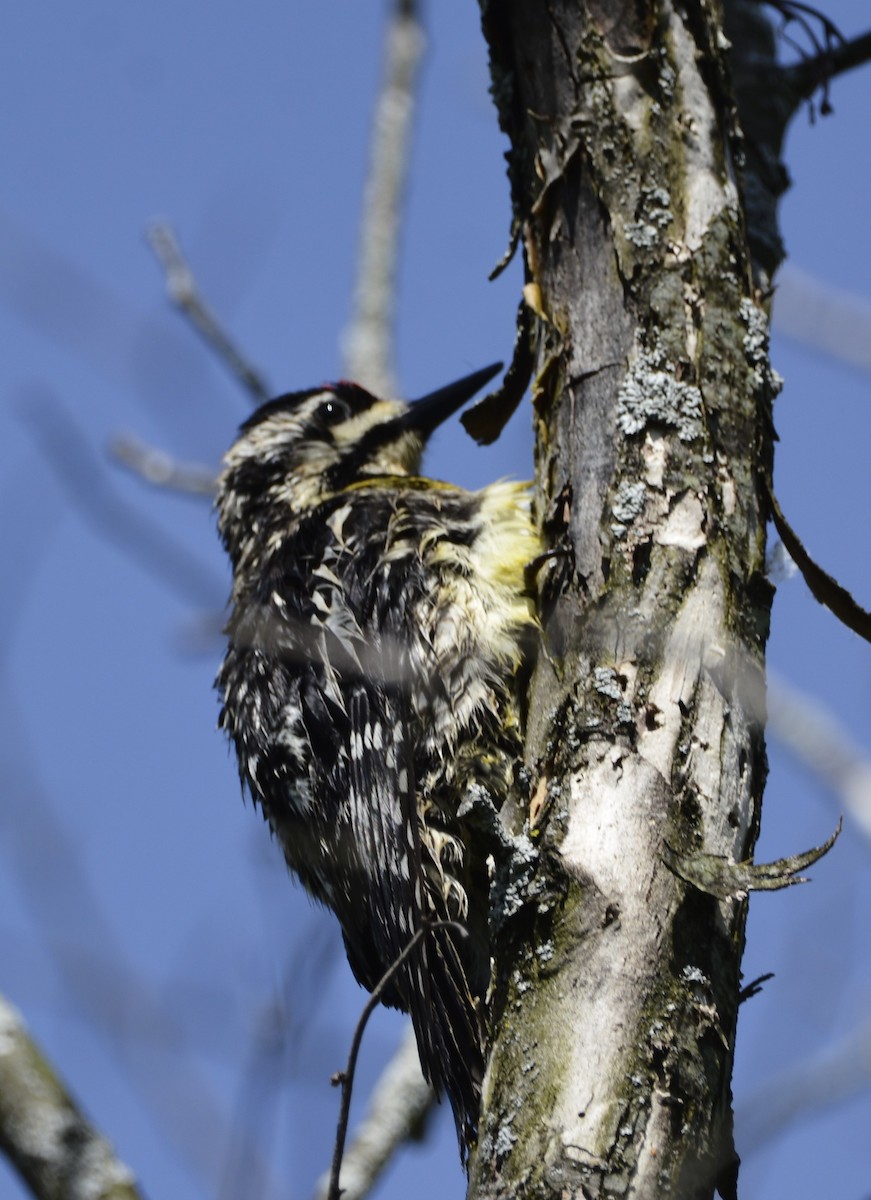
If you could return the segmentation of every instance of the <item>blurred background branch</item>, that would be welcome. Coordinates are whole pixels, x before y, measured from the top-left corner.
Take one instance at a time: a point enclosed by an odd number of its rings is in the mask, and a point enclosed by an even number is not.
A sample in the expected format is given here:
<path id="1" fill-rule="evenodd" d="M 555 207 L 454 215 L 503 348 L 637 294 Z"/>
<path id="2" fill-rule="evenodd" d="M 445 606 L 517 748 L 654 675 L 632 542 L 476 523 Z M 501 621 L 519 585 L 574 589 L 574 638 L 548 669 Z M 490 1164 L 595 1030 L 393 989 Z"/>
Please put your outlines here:
<path id="1" fill-rule="evenodd" d="M 248 393 L 254 405 L 261 403 L 269 397 L 269 390 L 260 373 L 251 365 L 206 303 L 197 285 L 193 271 L 182 253 L 177 235 L 168 222 L 155 222 L 148 228 L 147 238 L 164 271 L 167 293 L 169 297 L 226 367 Z"/>
<path id="2" fill-rule="evenodd" d="M 19 1013 L 0 995 L 0 1145 L 38 1200 L 81 1200 L 98 1195 L 102 1200 L 141 1200 L 131 1171 L 117 1159 L 109 1143 L 87 1122 L 28 1033 Z"/>

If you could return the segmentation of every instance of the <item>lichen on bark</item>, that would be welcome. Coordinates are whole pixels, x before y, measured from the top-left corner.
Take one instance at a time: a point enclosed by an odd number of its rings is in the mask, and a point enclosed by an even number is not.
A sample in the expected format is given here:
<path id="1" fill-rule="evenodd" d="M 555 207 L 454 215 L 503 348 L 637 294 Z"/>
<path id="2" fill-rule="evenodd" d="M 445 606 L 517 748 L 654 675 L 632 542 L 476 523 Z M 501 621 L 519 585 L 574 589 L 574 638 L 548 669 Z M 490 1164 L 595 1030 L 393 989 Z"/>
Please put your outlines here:
<path id="1" fill-rule="evenodd" d="M 701 1197 L 733 1194 L 736 1163 L 731 1137 L 730 1085 L 746 906 L 742 895 L 711 896 L 674 868 L 681 855 L 703 854 L 738 863 L 752 854 L 765 771 L 762 668 L 771 592 L 764 575 L 766 479 L 770 470 L 773 378 L 767 363 L 767 317 L 753 278 L 736 163 L 741 155 L 718 9 L 706 3 L 510 0 L 481 5 L 500 121 L 511 142 L 508 173 L 537 325 L 535 399 L 537 510 L 553 556 L 539 573 L 544 645 L 531 684 L 527 759 L 533 802 L 529 813 L 514 813 L 540 851 L 528 898 L 497 933 L 492 1055 L 486 1083 L 481 1142 L 472 1164 L 470 1196 Z"/>

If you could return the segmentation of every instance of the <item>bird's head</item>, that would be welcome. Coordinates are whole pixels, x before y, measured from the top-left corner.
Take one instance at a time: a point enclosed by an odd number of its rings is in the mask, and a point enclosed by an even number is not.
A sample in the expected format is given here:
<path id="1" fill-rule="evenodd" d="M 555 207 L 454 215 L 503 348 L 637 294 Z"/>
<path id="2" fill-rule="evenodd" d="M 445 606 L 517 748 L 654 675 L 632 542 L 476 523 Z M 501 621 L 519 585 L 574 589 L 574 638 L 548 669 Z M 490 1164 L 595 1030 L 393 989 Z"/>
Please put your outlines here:
<path id="1" fill-rule="evenodd" d="M 412 475 L 418 471 L 424 446 L 432 432 L 497 374 L 503 364 L 493 364 L 413 402 L 379 399 L 357 384 L 341 382 L 280 396 L 259 407 L 240 427 L 239 437 L 224 457 L 216 499 L 219 529 L 230 554 L 259 531 L 264 522 L 283 512 L 297 517 L 349 486 L 369 478 Z"/>

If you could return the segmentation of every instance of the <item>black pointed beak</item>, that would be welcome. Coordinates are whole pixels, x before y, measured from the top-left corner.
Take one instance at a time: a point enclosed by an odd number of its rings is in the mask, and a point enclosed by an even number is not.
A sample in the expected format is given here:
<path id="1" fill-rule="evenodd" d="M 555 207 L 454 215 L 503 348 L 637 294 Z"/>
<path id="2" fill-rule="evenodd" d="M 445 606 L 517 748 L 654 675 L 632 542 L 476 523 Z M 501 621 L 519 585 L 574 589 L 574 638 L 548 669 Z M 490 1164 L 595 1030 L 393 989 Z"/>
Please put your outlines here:
<path id="1" fill-rule="evenodd" d="M 410 431 L 418 433 L 424 442 L 438 426 L 470 400 L 483 387 L 502 370 L 502 362 L 491 365 L 452 383 L 411 403 L 409 411 L 400 418 L 401 423 Z"/>
<path id="2" fill-rule="evenodd" d="M 422 446 L 437 427 L 472 398 L 483 386 L 502 370 L 503 363 L 495 363 L 411 403 L 403 414 L 372 426 L 349 452 L 330 469 L 330 482 L 336 489 L 347 486 L 378 449 L 408 434 L 416 435 Z"/>

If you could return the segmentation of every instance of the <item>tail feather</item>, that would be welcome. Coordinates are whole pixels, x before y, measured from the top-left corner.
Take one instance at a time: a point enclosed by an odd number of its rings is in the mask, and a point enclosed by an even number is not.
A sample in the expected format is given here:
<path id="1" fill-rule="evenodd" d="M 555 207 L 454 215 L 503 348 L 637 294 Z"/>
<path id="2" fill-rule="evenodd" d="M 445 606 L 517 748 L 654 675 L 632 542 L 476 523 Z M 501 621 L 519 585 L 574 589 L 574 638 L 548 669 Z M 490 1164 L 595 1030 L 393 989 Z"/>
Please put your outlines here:
<path id="1" fill-rule="evenodd" d="M 421 952 L 421 974 L 427 980 L 422 988 L 410 987 L 409 1007 L 424 1075 L 439 1095 L 446 1094 L 453 1110 L 463 1163 L 467 1162 L 469 1148 L 477 1139 L 481 1092 L 484 1069 L 483 1028 L 478 1006 L 471 993 L 457 940 L 458 934 L 451 928 L 437 928 L 425 936 Z"/>

